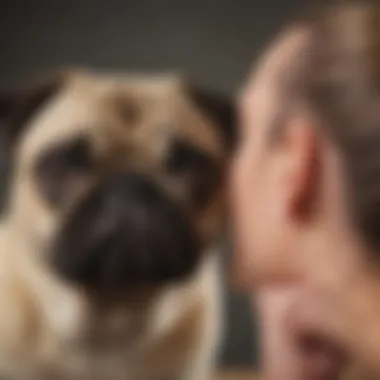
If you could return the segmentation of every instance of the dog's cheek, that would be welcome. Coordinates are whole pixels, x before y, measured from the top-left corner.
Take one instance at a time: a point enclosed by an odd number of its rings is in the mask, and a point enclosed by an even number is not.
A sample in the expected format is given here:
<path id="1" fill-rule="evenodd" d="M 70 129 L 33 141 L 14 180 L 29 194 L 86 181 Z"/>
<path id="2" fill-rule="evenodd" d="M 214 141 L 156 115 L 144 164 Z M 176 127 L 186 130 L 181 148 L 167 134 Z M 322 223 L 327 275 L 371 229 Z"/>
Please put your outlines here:
<path id="1" fill-rule="evenodd" d="M 192 209 L 198 211 L 206 208 L 216 194 L 221 184 L 221 166 L 216 159 L 205 151 L 185 141 L 178 140 L 174 140 L 171 145 L 170 150 L 166 164 L 166 168 L 169 175 L 184 183 L 187 190 L 186 195 L 186 199 Z"/>

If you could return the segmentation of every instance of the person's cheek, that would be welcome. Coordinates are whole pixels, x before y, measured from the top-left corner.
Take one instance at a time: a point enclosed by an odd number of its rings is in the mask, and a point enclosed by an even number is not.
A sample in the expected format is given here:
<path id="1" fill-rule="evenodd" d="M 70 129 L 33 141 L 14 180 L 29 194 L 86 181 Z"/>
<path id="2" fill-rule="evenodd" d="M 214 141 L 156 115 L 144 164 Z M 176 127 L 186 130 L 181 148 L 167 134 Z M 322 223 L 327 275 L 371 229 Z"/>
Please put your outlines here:
<path id="1" fill-rule="evenodd" d="M 237 152 L 234 159 L 231 167 L 230 178 L 230 203 L 232 210 L 233 219 L 235 224 L 239 225 L 244 213 L 244 204 L 247 200 L 246 199 L 247 187 L 249 186 L 248 181 L 249 172 L 247 170 L 249 167 L 247 163 L 249 160 L 246 149 L 242 146 Z"/>
<path id="2" fill-rule="evenodd" d="M 249 157 L 244 147 L 240 147 L 236 155 L 231 168 L 230 177 L 230 200 L 232 221 L 233 243 L 233 274 L 238 286 L 243 287 L 245 280 L 242 279 L 247 276 L 246 269 L 247 269 L 246 262 L 249 247 L 247 247 L 247 231 L 249 228 L 247 217 L 248 206 L 250 207 L 249 202 L 253 200 L 247 197 L 249 184 L 248 179 Z"/>
<path id="3" fill-rule="evenodd" d="M 262 252 L 259 239 L 260 235 L 260 219 L 262 217 L 260 201 L 260 185 L 257 180 L 257 172 L 256 163 L 252 154 L 252 149 L 244 149 L 239 152 L 234 163 L 231 178 L 231 198 L 233 222 L 234 262 L 234 272 L 240 286 L 251 286 L 256 277 L 257 268 L 256 263 L 260 263 L 261 259 L 257 256 Z"/>
<path id="4" fill-rule="evenodd" d="M 249 156 L 241 161 L 237 168 L 235 200 L 235 253 L 240 268 L 238 272 L 243 280 L 250 286 L 262 284 L 274 283 L 292 278 L 295 274 L 296 267 L 289 256 L 291 243 L 287 227 L 284 222 L 280 208 L 280 191 L 274 186 L 268 165 L 269 159 Z"/>

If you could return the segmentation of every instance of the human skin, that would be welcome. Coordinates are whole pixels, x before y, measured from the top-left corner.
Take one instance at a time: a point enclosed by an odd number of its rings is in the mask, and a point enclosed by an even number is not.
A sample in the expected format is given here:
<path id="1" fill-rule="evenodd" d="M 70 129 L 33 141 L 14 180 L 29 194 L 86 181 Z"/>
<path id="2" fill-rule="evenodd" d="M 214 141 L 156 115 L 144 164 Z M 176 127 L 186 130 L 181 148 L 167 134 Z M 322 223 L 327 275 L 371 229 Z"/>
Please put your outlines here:
<path id="1" fill-rule="evenodd" d="M 307 358 L 300 348 L 298 338 L 303 334 L 316 334 L 344 349 L 351 357 L 380 376 L 380 366 L 376 358 L 380 357 L 380 286 L 378 275 L 372 271 L 364 248 L 358 240 L 345 208 L 343 171 L 340 156 L 334 146 L 317 132 L 317 122 L 299 105 L 295 104 L 288 110 L 288 118 L 284 120 L 282 141 L 274 146 L 270 141 L 270 131 L 284 101 L 279 85 L 283 77 L 289 75 L 294 61 L 308 43 L 308 31 L 301 28 L 294 28 L 284 32 L 268 49 L 255 67 L 242 94 L 240 105 L 240 131 L 241 137 L 231 175 L 231 202 L 233 211 L 237 278 L 250 292 L 260 311 L 263 343 L 262 355 L 264 375 L 272 380 L 324 379 L 331 369 L 323 360 L 325 349 Z"/>

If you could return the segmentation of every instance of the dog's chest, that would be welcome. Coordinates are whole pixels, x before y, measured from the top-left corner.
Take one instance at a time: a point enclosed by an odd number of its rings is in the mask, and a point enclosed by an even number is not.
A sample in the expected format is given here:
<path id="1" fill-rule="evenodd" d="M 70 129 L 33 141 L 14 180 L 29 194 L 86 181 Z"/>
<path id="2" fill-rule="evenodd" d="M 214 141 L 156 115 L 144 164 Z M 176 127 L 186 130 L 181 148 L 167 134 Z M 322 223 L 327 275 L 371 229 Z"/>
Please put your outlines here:
<path id="1" fill-rule="evenodd" d="M 136 310 L 117 310 L 94 314 L 83 327 L 82 331 L 66 345 L 62 345 L 61 351 L 57 363 L 55 379 L 70 380 L 74 379 L 89 380 L 165 380 L 181 372 L 189 359 L 189 353 L 197 343 L 204 316 L 203 309 L 204 305 L 200 302 L 186 305 L 178 302 L 175 296 L 172 302 L 166 304 L 160 300 L 160 308 L 144 308 Z M 170 319 L 173 315 L 173 310 L 179 314 Z M 180 314 L 178 310 L 189 310 Z M 165 324 L 158 320 L 164 320 Z"/>
<path id="2" fill-rule="evenodd" d="M 55 370 L 59 378 L 68 379 L 90 379 L 129 380 L 129 376 L 137 372 L 139 365 L 139 358 L 144 356 L 146 349 L 144 342 L 147 340 L 148 324 L 146 316 L 142 313 L 134 313 L 130 311 L 115 310 L 104 315 L 93 315 L 83 327 L 81 333 L 74 337 L 69 341 L 61 345 L 59 361 Z"/>
<path id="3" fill-rule="evenodd" d="M 8 341 L 3 341 L 3 350 L 0 354 L 0 378 L 20 380 L 163 380 L 178 378 L 178 374 L 189 364 L 189 360 L 199 349 L 199 345 L 206 335 L 206 329 L 214 325 L 217 310 L 214 305 L 218 298 L 217 283 L 215 276 L 217 267 L 213 261 L 207 262 L 191 281 L 160 291 L 158 296 L 148 297 L 149 302 L 138 302 L 137 306 L 129 304 L 121 308 L 111 308 L 107 305 L 92 309 L 82 299 L 81 295 L 68 289 L 55 281 L 50 281 L 50 276 L 40 276 L 29 270 L 27 281 L 21 283 L 22 286 L 14 287 L 11 280 L 7 293 L 12 294 L 6 309 L 13 310 L 15 314 L 22 317 L 14 330 L 19 332 L 16 337 L 10 336 Z M 9 314 L 2 315 L 4 327 L 6 321 L 15 323 Z"/>

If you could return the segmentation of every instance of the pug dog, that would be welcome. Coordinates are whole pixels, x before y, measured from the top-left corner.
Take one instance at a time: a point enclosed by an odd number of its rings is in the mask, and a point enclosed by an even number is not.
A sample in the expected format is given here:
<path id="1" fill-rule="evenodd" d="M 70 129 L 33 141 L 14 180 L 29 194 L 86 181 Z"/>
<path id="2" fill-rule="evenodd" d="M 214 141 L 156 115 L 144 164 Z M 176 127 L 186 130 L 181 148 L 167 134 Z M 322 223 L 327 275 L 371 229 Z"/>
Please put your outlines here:
<path id="1" fill-rule="evenodd" d="M 234 108 L 229 100 L 202 88 L 177 75 L 139 75 L 110 74 L 86 70 L 67 70 L 45 76 L 0 96 L 0 131 L 3 159 L 8 159 L 12 168 L 8 184 L 8 194 L 0 228 L 0 379 L 77 380 L 205 380 L 212 376 L 221 330 L 219 263 L 216 245 L 224 218 L 224 177 L 234 136 Z"/>

